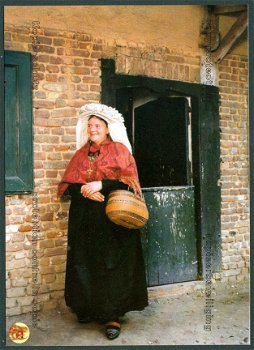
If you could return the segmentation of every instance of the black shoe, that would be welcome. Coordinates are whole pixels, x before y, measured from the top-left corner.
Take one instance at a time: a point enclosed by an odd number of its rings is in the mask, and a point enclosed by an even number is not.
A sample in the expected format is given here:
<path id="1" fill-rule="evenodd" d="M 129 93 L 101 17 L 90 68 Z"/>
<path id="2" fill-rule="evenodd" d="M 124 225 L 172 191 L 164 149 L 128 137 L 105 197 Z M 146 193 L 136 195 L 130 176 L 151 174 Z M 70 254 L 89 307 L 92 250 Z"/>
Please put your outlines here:
<path id="1" fill-rule="evenodd" d="M 108 339 L 112 340 L 117 338 L 120 334 L 120 323 L 118 322 L 112 321 L 105 323 L 106 329 L 106 335 Z"/>

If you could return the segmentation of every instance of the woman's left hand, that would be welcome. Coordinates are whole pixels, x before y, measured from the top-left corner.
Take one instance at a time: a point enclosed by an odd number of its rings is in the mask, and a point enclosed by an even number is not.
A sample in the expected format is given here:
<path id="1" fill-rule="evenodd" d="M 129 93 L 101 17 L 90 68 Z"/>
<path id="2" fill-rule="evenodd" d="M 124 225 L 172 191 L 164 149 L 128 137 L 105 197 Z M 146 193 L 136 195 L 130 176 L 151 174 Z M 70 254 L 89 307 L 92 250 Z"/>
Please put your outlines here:
<path id="1" fill-rule="evenodd" d="M 87 198 L 89 198 L 89 199 L 94 201 L 103 202 L 105 197 L 99 192 L 97 192 L 93 194 L 88 196 Z"/>
<path id="2" fill-rule="evenodd" d="M 92 195 L 97 192 L 99 192 L 102 188 L 102 182 L 100 181 L 94 181 L 89 183 L 88 183 L 82 186 L 81 189 L 81 193 L 86 197 L 88 197 Z"/>

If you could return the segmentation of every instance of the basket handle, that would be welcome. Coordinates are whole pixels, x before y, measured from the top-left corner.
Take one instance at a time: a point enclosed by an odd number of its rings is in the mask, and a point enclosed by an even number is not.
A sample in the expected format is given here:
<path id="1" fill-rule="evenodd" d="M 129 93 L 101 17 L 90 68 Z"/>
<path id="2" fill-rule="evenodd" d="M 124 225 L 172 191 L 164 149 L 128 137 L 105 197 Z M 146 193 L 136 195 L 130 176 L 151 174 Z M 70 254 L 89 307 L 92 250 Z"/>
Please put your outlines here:
<path id="1" fill-rule="evenodd" d="M 126 177 L 122 177 L 121 180 L 123 180 L 124 183 L 124 180 L 128 181 L 127 185 L 129 186 L 127 187 L 131 187 L 134 191 L 134 195 L 141 198 L 143 201 L 144 199 L 144 197 L 142 192 L 141 189 L 138 192 L 137 188 L 140 188 L 139 186 L 137 182 L 137 181 L 130 177 L 124 176 Z M 128 184 L 130 183 L 131 185 Z"/>

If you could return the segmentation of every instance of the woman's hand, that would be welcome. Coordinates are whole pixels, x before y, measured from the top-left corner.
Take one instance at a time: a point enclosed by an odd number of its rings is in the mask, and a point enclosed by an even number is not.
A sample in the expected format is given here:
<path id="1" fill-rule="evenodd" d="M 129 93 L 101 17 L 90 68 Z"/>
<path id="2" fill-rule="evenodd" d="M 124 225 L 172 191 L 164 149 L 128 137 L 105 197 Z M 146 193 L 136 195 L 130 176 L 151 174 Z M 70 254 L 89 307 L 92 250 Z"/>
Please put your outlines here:
<path id="1" fill-rule="evenodd" d="M 104 196 L 99 192 L 97 192 L 93 194 L 86 197 L 88 198 L 95 201 L 102 202 L 104 201 Z"/>
<path id="2" fill-rule="evenodd" d="M 100 181 L 93 181 L 82 186 L 81 189 L 81 193 L 83 196 L 95 201 L 103 202 L 104 201 L 104 197 L 100 192 L 100 191 L 102 188 L 102 182 Z"/>
<path id="3" fill-rule="evenodd" d="M 84 196 L 88 197 L 95 193 L 100 191 L 102 188 L 102 181 L 95 181 L 88 183 L 84 184 L 81 188 L 81 192 Z"/>

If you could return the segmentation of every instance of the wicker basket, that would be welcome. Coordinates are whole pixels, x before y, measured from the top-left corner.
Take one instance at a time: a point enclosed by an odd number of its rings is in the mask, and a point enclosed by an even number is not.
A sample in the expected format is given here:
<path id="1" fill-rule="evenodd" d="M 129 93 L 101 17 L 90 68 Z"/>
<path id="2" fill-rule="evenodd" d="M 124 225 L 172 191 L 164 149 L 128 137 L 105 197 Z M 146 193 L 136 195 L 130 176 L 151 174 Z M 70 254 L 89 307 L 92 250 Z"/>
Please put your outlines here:
<path id="1" fill-rule="evenodd" d="M 134 229 L 139 229 L 144 227 L 149 217 L 149 215 L 144 198 L 142 198 L 135 194 L 129 191 L 125 190 L 115 190 L 110 193 L 108 201 L 106 207 L 106 213 L 109 219 L 116 224 L 127 228 Z"/>

